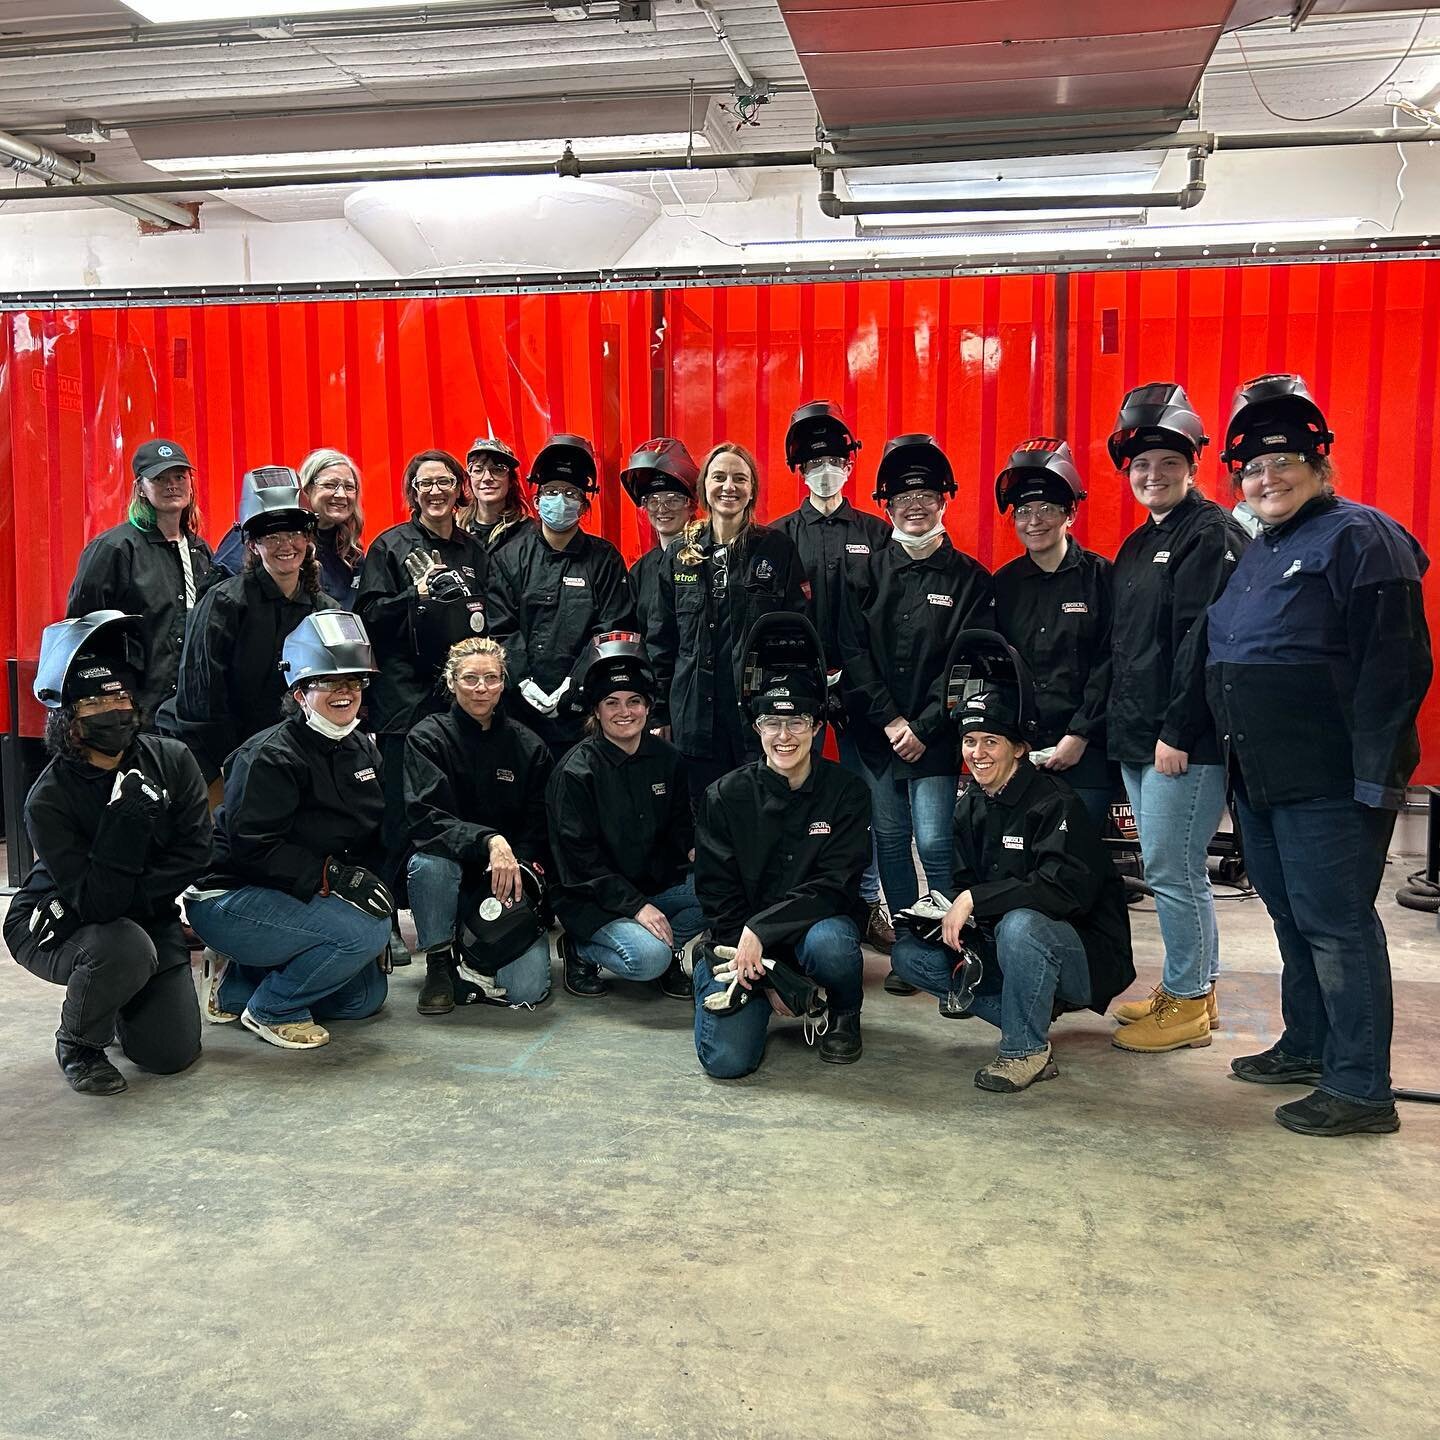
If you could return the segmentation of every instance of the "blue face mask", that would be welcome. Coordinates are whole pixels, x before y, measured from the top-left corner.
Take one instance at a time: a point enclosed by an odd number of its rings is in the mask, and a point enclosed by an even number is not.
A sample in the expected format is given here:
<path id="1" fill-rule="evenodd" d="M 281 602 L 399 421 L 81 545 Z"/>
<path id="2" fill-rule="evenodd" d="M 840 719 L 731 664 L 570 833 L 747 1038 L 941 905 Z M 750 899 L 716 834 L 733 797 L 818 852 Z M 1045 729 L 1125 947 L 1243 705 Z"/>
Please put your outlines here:
<path id="1" fill-rule="evenodd" d="M 547 527 L 558 532 L 568 531 L 576 526 L 579 520 L 582 506 L 580 501 L 572 497 L 558 494 L 549 494 L 538 497 L 537 509 L 542 520 Z"/>

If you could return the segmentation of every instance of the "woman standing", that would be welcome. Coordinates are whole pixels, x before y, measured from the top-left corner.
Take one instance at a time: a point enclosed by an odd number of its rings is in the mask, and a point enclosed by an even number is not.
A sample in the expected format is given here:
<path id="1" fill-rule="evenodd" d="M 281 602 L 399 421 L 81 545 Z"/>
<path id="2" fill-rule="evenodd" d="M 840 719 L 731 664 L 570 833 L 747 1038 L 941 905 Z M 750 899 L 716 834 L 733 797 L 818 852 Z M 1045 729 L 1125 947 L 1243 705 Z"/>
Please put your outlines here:
<path id="1" fill-rule="evenodd" d="M 1415 720 L 1433 671 L 1420 582 L 1429 561 L 1413 536 L 1382 512 L 1335 495 L 1329 426 L 1298 375 L 1266 375 L 1238 389 L 1222 455 L 1238 490 L 1262 527 L 1223 595 L 1210 608 L 1207 693 L 1230 760 L 1248 874 L 1271 916 L 1280 950 L 1283 1034 L 1270 1049 L 1231 1061 L 1240 1079 L 1258 1083 L 1314 1085 L 1314 1093 L 1275 1110 L 1285 1128 L 1311 1136 L 1397 1130 L 1389 1068 L 1393 1006 L 1388 945 L 1375 905 L 1396 816 L 1420 753 Z"/>
<path id="2" fill-rule="evenodd" d="M 313 541 L 315 516 L 301 504 L 298 488 L 278 486 L 246 492 L 240 517 L 246 550 L 245 572 L 212 586 L 200 599 L 188 624 L 175 699 L 162 708 L 156 728 L 185 741 L 195 756 L 210 789 L 212 807 L 220 803 L 222 764 L 242 741 L 279 721 L 285 688 L 278 666 L 285 638 L 308 614 L 336 607 L 320 588 Z"/>
<path id="3" fill-rule="evenodd" d="M 951 647 L 961 630 L 994 628 L 994 590 L 991 576 L 979 562 L 955 548 L 944 530 L 944 507 L 956 490 L 950 463 L 930 435 L 910 434 L 890 439 L 882 455 L 873 498 L 884 503 L 893 528 L 888 542 L 869 556 L 861 581 L 846 595 L 841 637 L 846 705 L 872 799 L 875 842 L 881 881 L 891 914 L 914 904 L 919 891 L 910 847 L 913 840 L 931 889 L 946 889 L 951 868 L 950 824 L 957 791 L 959 762 L 957 738 L 945 714 L 945 688 Z M 892 972 L 885 985 L 891 993 L 913 994 L 913 988 Z"/>
<path id="4" fill-rule="evenodd" d="M 740 701 L 742 645 L 756 619 L 776 611 L 803 612 L 805 577 L 796 547 L 787 536 L 754 520 L 759 498 L 759 472 L 753 456 L 740 445 L 727 442 L 716 446 L 701 465 L 705 516 L 689 525 L 660 571 L 658 614 L 645 640 L 656 669 L 659 693 L 667 696 L 673 741 L 686 757 L 692 793 L 697 802 L 713 780 L 755 757 L 755 733 Z"/>
<path id="5" fill-rule="evenodd" d="M 522 898 L 521 865 L 543 873 L 549 864 L 544 794 L 554 763 L 540 738 L 504 714 L 505 660 L 503 647 L 492 638 L 471 637 L 453 646 L 442 676 L 453 701 L 448 712 L 423 718 L 406 737 L 404 764 L 405 817 L 411 853 L 406 874 L 419 947 L 425 954 L 426 975 L 416 1007 L 424 1016 L 449 1013 L 467 983 L 458 973 L 456 926 L 463 891 L 486 890 L 504 905 Z M 479 988 L 474 998 L 486 1003 L 532 1006 L 541 1003 L 551 989 L 549 941 L 543 937 L 498 971 L 492 989 Z"/>
<path id="6" fill-rule="evenodd" d="M 465 458 L 473 499 L 459 514 L 460 524 L 480 540 L 487 550 L 492 552 L 512 540 L 535 521 L 521 485 L 519 460 L 513 449 L 502 440 L 484 436 L 476 438 Z"/>
<path id="7" fill-rule="evenodd" d="M 550 784 L 547 802 L 552 848 L 556 866 L 555 907 L 564 928 L 561 947 L 566 991 L 585 999 L 607 992 L 600 968 L 631 981 L 658 980 L 663 994 L 687 1000 L 693 993 L 681 959 L 684 947 L 704 926 L 690 873 L 694 854 L 693 823 L 682 757 L 670 743 L 649 732 L 655 678 L 637 634 L 621 632 L 598 637 L 582 663 L 581 694 L 590 711 L 587 736 L 563 758 Z"/>
<path id="8" fill-rule="evenodd" d="M 1161 383 L 1139 387 L 1126 396 L 1108 444 L 1111 458 L 1149 516 L 1123 544 L 1113 566 L 1112 676 L 1107 722 L 1107 750 L 1119 765 L 1137 825 L 1147 883 L 1153 888 L 1165 951 L 1162 983 L 1149 1000 L 1117 1007 L 1115 1046 L 1143 1053 L 1208 1045 L 1217 1014 L 1214 988 L 1219 969 L 1218 937 L 1206 862 L 1207 849 L 1225 805 L 1225 775 L 1214 725 L 1205 702 L 1206 609 L 1225 589 L 1247 539 L 1226 511 L 1194 489 L 1199 455 L 1208 439 L 1181 386 Z"/>
<path id="9" fill-rule="evenodd" d="M 363 623 L 346 611 L 308 616 L 285 641 L 286 717 L 242 746 L 226 775 L 224 804 L 218 816 L 210 869 L 186 895 L 187 916 L 211 951 L 203 998 L 205 1020 L 218 1025 L 236 1021 L 273 1046 L 306 1051 L 328 1043 L 330 1036 L 318 1020 L 363 1018 L 379 1011 L 388 985 L 378 960 L 385 948 L 394 901 L 378 876 L 382 799 L 378 751 L 358 728 L 363 691 L 375 669 Z"/>
<path id="10" fill-rule="evenodd" d="M 187 619 L 212 567 L 212 551 L 199 534 L 201 519 L 194 495 L 195 472 L 183 449 L 173 440 L 153 440 L 139 446 L 131 460 L 134 483 L 126 521 L 96 537 L 83 549 L 66 603 L 66 615 L 73 618 L 108 608 L 136 616 L 146 648 L 134 698 L 139 709 L 148 716 L 174 695 Z"/>
<path id="11" fill-rule="evenodd" d="M 189 751 L 177 741 L 142 733 L 135 695 L 147 646 L 140 618 L 103 610 L 48 626 L 43 633 L 34 693 L 49 712 L 45 739 L 51 758 L 25 800 L 25 824 L 37 859 L 4 918 L 4 938 L 15 959 L 35 976 L 65 987 L 55 1054 L 67 1081 L 78 1093 L 110 1095 L 128 1087 L 104 1051 L 115 1038 L 130 1061 L 151 1073 L 170 1074 L 187 1068 L 200 1054 L 200 1020 L 175 898 L 205 866 L 212 828 L 202 778 Z"/>
<path id="12" fill-rule="evenodd" d="M 321 586 L 340 608 L 353 610 L 365 552 L 359 540 L 364 527 L 359 470 L 352 459 L 337 450 L 324 448 L 312 451 L 300 464 L 299 479 L 304 499 L 316 516 L 317 527 L 315 539 Z"/>
<path id="13" fill-rule="evenodd" d="M 1085 489 L 1064 440 L 1037 437 L 1017 448 L 995 483 L 999 513 L 1012 509 L 1015 532 L 1026 552 L 1000 568 L 995 575 L 997 630 L 1014 646 L 1032 676 L 1038 724 L 1033 744 L 1046 755 L 1033 763 L 1067 781 L 1103 832 L 1112 798 L 1111 772 L 1105 745 L 1105 717 L 1110 677 L 1111 566 L 1108 560 L 1080 546 L 1069 533 Z"/>

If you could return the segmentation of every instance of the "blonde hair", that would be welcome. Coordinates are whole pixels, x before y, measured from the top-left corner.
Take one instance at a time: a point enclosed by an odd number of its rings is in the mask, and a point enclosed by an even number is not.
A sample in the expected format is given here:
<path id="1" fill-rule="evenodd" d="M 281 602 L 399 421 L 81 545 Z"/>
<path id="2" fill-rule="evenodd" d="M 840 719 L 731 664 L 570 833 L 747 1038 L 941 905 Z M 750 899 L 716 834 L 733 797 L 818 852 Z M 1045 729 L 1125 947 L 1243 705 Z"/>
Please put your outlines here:
<path id="1" fill-rule="evenodd" d="M 454 692 L 460 666 L 465 659 L 476 656 L 494 656 L 498 658 L 502 680 L 508 677 L 508 669 L 505 648 L 491 637 L 468 637 L 453 645 L 448 653 L 443 672 L 443 678 L 448 689 Z"/>
<path id="2" fill-rule="evenodd" d="M 364 556 L 359 542 L 364 526 L 364 515 L 361 501 L 362 481 L 358 466 L 349 456 L 332 448 L 317 448 L 308 454 L 302 462 L 299 471 L 300 484 L 307 501 L 321 473 L 334 466 L 343 466 L 349 469 L 356 486 L 352 517 L 336 526 L 337 536 L 336 550 L 342 561 L 354 568 Z"/>
<path id="3" fill-rule="evenodd" d="M 740 458 L 749 469 L 752 483 L 751 497 L 741 517 L 739 529 L 731 544 L 737 551 L 742 548 L 744 539 L 752 524 L 759 499 L 760 483 L 758 464 L 753 454 L 745 447 L 735 442 L 720 442 L 707 453 L 700 467 L 699 503 L 704 512 L 685 526 L 682 543 L 675 556 L 682 564 L 695 565 L 704 558 L 698 544 L 698 536 L 711 517 L 705 503 L 705 484 L 711 464 L 721 455 L 732 454 Z"/>

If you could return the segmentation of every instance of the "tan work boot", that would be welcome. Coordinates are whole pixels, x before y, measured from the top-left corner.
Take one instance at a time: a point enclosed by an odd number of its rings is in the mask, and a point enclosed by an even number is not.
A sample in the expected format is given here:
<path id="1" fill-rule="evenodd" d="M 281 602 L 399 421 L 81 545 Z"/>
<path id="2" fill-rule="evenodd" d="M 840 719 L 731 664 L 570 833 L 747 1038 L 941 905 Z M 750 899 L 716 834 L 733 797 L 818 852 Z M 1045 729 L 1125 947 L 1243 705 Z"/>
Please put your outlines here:
<path id="1" fill-rule="evenodd" d="M 1112 1045 L 1127 1050 L 1146 1053 L 1167 1051 L 1187 1047 L 1200 1048 L 1211 1044 L 1207 997 L 1203 996 L 1192 999 L 1182 999 L 1160 990 L 1150 1010 L 1144 1017 L 1118 1029 L 1112 1037 Z"/>
<path id="2" fill-rule="evenodd" d="M 1111 1011 L 1112 1016 L 1122 1025 L 1127 1025 L 1139 1020 L 1150 1014 L 1165 992 L 1161 987 L 1156 987 L 1146 999 L 1139 1001 L 1127 1002 L 1117 1006 Z M 1216 986 L 1212 984 L 1206 998 L 1209 1023 L 1212 1030 L 1219 1027 L 1219 1015 L 1216 994 Z"/>
<path id="3" fill-rule="evenodd" d="M 1053 1049 L 1048 1043 L 1044 1050 L 1024 1057 L 998 1057 L 975 1073 L 974 1082 L 977 1088 L 1000 1093 L 1018 1093 L 1036 1082 L 1056 1077 L 1059 1073 L 1053 1058 Z"/>

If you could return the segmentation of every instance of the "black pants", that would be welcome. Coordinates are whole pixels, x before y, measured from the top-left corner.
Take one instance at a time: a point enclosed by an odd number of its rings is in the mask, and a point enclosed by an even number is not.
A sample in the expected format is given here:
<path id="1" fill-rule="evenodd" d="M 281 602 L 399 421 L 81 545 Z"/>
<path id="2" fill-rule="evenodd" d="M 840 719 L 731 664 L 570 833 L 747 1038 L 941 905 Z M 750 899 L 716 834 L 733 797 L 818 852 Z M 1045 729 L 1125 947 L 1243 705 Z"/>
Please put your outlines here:
<path id="1" fill-rule="evenodd" d="M 395 898 L 397 909 L 408 908 L 408 892 L 406 878 L 409 844 L 405 818 L 403 768 L 406 734 L 379 733 L 376 737 L 382 764 L 382 790 L 385 808 L 381 824 L 381 843 L 384 854 L 384 870 L 380 877 Z"/>
<path id="2" fill-rule="evenodd" d="M 35 976 L 66 987 L 57 1040 L 101 1049 L 117 1038 L 125 1055 L 144 1070 L 165 1074 L 183 1071 L 200 1056 L 201 1020 L 185 941 L 177 918 L 146 927 L 126 918 L 99 924 L 84 925 L 66 941 L 42 949 L 28 937 L 13 948 L 16 960 Z"/>

